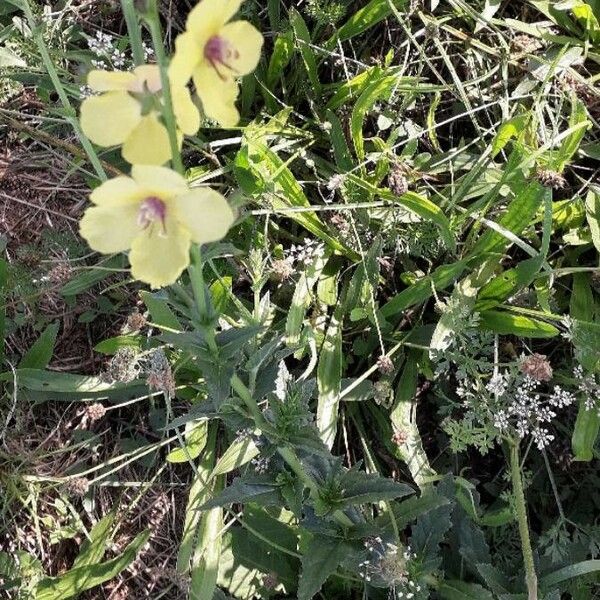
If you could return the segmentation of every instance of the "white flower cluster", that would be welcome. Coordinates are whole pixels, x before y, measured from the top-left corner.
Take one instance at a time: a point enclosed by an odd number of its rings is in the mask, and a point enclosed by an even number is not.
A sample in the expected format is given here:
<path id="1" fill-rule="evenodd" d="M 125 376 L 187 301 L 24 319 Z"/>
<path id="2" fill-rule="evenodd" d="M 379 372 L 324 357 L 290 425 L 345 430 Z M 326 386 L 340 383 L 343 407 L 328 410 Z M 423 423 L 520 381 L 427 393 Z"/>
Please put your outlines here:
<path id="1" fill-rule="evenodd" d="M 542 395 L 539 391 L 541 382 L 527 375 L 521 379 L 516 386 L 510 386 L 508 375 L 495 375 L 486 386 L 487 390 L 495 394 L 496 398 L 509 400 L 507 408 L 496 411 L 493 420 L 494 426 L 503 433 L 512 427 L 520 439 L 530 434 L 539 450 L 548 446 L 554 440 L 554 436 L 550 433 L 546 425 L 556 417 L 555 409 L 562 409 L 573 404 L 576 399 L 574 395 L 556 385 L 552 393 Z"/>
<path id="2" fill-rule="evenodd" d="M 586 410 L 597 410 L 600 415 L 600 385 L 593 374 L 586 375 L 584 372 L 583 367 L 577 366 L 574 370 L 574 375 L 578 383 L 578 390 L 583 394 Z"/>
<path id="3" fill-rule="evenodd" d="M 132 67 L 131 61 L 127 56 L 125 52 L 120 50 L 115 44 L 113 36 L 101 31 L 97 31 L 95 37 L 88 38 L 88 47 L 97 58 L 91 60 L 93 67 L 99 69 L 105 69 L 112 68 L 119 69 Z M 152 49 L 144 45 L 144 49 L 145 57 L 149 57 L 153 53 Z"/>
<path id="4" fill-rule="evenodd" d="M 286 260 L 292 263 L 299 263 L 301 264 L 311 262 L 316 256 L 321 255 L 324 251 L 324 245 L 313 239 L 305 238 L 303 244 L 292 245 L 287 252 Z"/>
<path id="5" fill-rule="evenodd" d="M 417 598 L 422 589 L 420 585 L 409 576 L 410 564 L 416 557 L 409 545 L 401 549 L 396 545 L 390 542 L 385 543 L 380 536 L 368 539 L 363 543 L 370 556 L 359 564 L 360 575 L 367 582 L 372 582 L 374 578 L 380 580 L 373 583 L 384 584 L 394 589 L 395 597 L 410 600 Z"/>

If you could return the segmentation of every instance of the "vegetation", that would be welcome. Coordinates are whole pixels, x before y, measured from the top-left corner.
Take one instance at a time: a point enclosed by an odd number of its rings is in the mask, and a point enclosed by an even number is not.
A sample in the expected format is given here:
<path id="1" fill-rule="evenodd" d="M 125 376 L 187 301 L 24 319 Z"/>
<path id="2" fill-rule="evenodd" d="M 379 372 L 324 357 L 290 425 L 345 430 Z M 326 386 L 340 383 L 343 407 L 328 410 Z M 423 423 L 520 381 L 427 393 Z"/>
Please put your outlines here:
<path id="1" fill-rule="evenodd" d="M 33 0 L 0 0 L 0 200 L 2 204 L 0 346 L 0 588 L 2 597 L 39 600 L 140 598 L 209 600 L 264 598 L 502 600 L 590 600 L 600 596 L 599 458 L 600 402 L 600 87 L 600 1 L 287 0 L 115 1 L 37 3 Z"/>

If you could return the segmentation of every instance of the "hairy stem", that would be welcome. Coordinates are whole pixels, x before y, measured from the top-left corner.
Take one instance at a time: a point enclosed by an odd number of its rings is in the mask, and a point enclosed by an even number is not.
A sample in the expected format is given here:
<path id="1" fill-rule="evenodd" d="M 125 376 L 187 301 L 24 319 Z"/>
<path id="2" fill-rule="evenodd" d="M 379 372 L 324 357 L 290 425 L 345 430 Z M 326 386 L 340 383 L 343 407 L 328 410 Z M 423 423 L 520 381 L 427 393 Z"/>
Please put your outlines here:
<path id="1" fill-rule="evenodd" d="M 176 121 L 173 108 L 171 89 L 168 74 L 168 62 L 164 50 L 164 44 L 156 1 L 154 1 L 151 8 L 145 16 L 150 32 L 153 46 L 156 58 L 160 71 L 162 91 L 162 110 L 163 116 L 168 133 L 172 157 L 172 163 L 175 170 L 183 175 L 184 171 L 177 135 Z"/>
<path id="2" fill-rule="evenodd" d="M 526 577 L 526 583 L 528 591 L 528 600 L 538 600 L 537 581 L 529 530 L 526 502 L 524 492 L 521 472 L 518 441 L 512 441 L 510 448 L 510 458 L 511 474 L 513 489 L 515 500 L 515 505 L 525 569 Z"/>

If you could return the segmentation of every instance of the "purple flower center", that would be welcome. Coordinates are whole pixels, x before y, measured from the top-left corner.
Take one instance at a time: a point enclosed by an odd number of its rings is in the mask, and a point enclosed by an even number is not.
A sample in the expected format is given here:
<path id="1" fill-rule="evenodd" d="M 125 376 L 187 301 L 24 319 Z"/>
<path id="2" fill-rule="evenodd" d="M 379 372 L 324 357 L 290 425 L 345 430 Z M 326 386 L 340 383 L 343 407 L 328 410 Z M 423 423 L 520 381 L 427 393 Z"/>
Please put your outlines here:
<path id="1" fill-rule="evenodd" d="M 225 67 L 231 71 L 236 71 L 230 64 L 231 59 L 239 59 L 239 53 L 235 47 L 226 39 L 218 35 L 214 35 L 208 40 L 204 48 L 204 57 L 211 65 L 215 70 L 220 78 L 225 80 L 227 76 L 219 71 L 219 67 Z"/>
<path id="2" fill-rule="evenodd" d="M 160 198 L 152 196 L 145 199 L 140 205 L 138 213 L 137 223 L 141 228 L 145 229 L 152 225 L 154 222 L 159 221 L 162 226 L 163 232 L 166 232 L 165 226 L 166 210 L 166 205 Z"/>

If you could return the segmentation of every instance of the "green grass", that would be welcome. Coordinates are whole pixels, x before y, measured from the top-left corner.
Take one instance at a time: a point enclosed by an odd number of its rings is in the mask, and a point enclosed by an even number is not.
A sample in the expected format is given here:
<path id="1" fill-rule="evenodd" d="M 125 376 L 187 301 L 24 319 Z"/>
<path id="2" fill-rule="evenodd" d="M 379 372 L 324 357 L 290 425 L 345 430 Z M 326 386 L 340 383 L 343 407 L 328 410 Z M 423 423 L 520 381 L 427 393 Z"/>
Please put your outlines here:
<path id="1" fill-rule="evenodd" d="M 145 26 L 137 30 L 135 7 L 98 4 L 94 11 L 68 4 L 50 15 L 32 2 L 0 2 L 0 48 L 2 157 L 27 187 L 7 186 L 0 196 L 8 226 L 0 270 L 3 339 L 0 470 L 0 579 L 9 598 L 103 598 L 149 594 L 151 598 L 368 598 L 499 599 L 590 600 L 598 595 L 600 533 L 597 522 L 600 361 L 599 4 L 595 2 L 405 2 L 398 0 L 293 3 L 245 1 L 240 14 L 261 29 L 266 40 L 259 68 L 241 82 L 239 127 L 224 131 L 208 121 L 182 148 L 182 167 L 192 185 L 209 185 L 225 194 L 240 216 L 226 239 L 195 254 L 189 272 L 171 288 L 151 293 L 130 277 L 125 256 L 104 257 L 89 253 L 75 231 L 87 190 L 128 167 L 117 150 L 95 148 L 80 130 L 76 114 L 86 73 L 98 58 L 86 42 L 99 31 L 109 32 L 130 67 L 153 38 Z M 160 5 L 165 53 L 185 21 L 188 8 Z M 525 412 L 529 431 L 521 434 L 516 426 Z"/>

